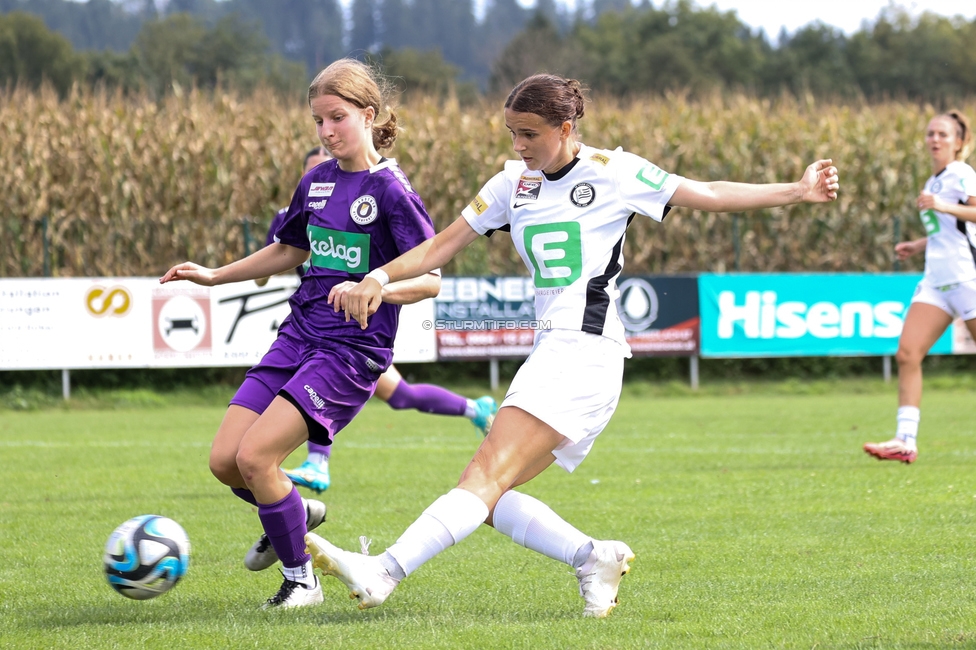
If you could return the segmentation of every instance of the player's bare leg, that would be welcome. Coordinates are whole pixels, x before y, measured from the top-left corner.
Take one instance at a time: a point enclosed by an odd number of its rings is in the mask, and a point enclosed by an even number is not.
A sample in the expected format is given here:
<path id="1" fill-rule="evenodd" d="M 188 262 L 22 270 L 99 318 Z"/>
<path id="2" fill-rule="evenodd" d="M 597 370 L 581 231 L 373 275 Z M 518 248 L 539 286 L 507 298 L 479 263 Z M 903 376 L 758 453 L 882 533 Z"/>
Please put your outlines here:
<path id="1" fill-rule="evenodd" d="M 917 445 L 916 440 L 919 421 L 922 392 L 922 361 L 933 345 L 951 323 L 952 317 L 937 306 L 918 302 L 912 304 L 905 321 L 896 356 L 898 366 L 899 404 L 896 435 L 893 439 L 879 443 L 868 443 L 864 445 L 865 452 L 881 460 L 894 460 L 909 464 L 917 460 Z"/>

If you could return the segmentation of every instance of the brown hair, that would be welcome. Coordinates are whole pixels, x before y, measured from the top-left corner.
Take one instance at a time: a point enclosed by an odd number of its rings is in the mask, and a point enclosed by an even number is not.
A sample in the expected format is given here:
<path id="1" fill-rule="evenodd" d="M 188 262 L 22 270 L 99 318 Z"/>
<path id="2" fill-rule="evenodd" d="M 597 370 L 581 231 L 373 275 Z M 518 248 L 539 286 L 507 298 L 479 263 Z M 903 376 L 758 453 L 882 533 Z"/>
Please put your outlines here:
<path id="1" fill-rule="evenodd" d="M 310 85 L 308 92 L 308 104 L 316 97 L 327 95 L 336 96 L 362 109 L 373 107 L 375 116 L 372 126 L 373 145 L 378 150 L 391 147 L 395 141 L 398 134 L 397 117 L 395 112 L 386 102 L 385 98 L 389 93 L 372 69 L 358 60 L 346 58 L 337 60 L 318 73 Z M 382 111 L 386 112 L 385 119 L 380 120 Z"/>
<path id="2" fill-rule="evenodd" d="M 552 126 L 557 126 L 567 121 L 571 122 L 575 133 L 578 120 L 584 116 L 584 91 L 579 81 L 549 74 L 538 74 L 527 78 L 515 86 L 508 97 L 504 106 L 516 112 L 537 114 L 543 118 Z"/>
<path id="3" fill-rule="evenodd" d="M 957 137 L 961 144 L 961 148 L 956 155 L 956 160 L 962 161 L 966 159 L 971 151 L 973 138 L 971 128 L 968 120 L 964 114 L 957 110 L 948 110 L 940 116 L 945 117 L 955 122 Z"/>
<path id="4" fill-rule="evenodd" d="M 308 165 L 308 161 L 312 158 L 316 156 L 325 156 L 331 159 L 331 156 L 324 146 L 319 145 L 313 148 L 306 153 L 303 160 L 303 169 Z"/>

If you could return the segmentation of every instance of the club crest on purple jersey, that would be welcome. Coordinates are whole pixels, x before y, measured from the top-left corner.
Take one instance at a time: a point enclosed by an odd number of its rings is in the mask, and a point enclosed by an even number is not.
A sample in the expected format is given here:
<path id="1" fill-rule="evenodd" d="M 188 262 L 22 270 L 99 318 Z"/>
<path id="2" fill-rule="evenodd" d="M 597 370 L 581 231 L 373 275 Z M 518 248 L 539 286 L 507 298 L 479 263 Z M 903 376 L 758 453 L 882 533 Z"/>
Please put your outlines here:
<path id="1" fill-rule="evenodd" d="M 377 217 L 379 212 L 376 200 L 370 195 L 364 195 L 356 199 L 352 204 L 350 208 L 350 215 L 354 222 L 360 225 L 366 225 L 373 222 Z"/>

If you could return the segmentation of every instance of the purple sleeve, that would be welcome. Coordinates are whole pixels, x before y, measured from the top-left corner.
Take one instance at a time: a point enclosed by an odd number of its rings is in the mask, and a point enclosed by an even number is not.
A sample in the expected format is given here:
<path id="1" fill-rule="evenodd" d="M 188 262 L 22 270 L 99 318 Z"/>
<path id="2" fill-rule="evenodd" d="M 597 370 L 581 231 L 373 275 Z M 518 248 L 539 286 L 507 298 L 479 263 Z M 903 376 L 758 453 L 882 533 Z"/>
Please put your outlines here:
<path id="1" fill-rule="evenodd" d="M 275 242 L 275 235 L 277 231 L 281 226 L 289 209 L 283 208 L 276 213 L 272 220 L 268 230 L 265 242 L 265 247 Z"/>
<path id="2" fill-rule="evenodd" d="M 290 205 L 273 235 L 273 241 L 292 246 L 306 251 L 310 250 L 307 232 L 308 216 L 305 210 L 305 201 L 308 188 L 306 178 L 302 179 L 295 191 Z"/>
<path id="3" fill-rule="evenodd" d="M 393 208 L 390 221 L 390 229 L 399 254 L 403 254 L 427 240 L 433 237 L 435 233 L 432 222 L 420 197 L 414 193 L 405 193 Z"/>

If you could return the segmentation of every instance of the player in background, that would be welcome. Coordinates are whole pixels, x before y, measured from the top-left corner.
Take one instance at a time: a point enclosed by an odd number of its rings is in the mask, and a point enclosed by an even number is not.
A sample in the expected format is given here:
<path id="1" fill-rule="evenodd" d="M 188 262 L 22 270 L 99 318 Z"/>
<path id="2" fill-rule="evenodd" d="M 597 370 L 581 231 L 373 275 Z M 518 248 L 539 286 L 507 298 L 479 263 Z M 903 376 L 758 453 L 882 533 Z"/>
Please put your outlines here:
<path id="1" fill-rule="evenodd" d="M 964 161 L 971 151 L 973 139 L 968 119 L 956 110 L 931 118 L 927 126 L 925 140 L 931 159 L 933 172 L 926 182 L 916 201 L 927 237 L 897 244 L 895 250 L 899 259 L 903 260 L 920 252 L 925 251 L 925 266 L 923 278 L 916 287 L 902 331 L 896 356 L 898 367 L 898 407 L 895 438 L 885 442 L 864 444 L 864 451 L 880 460 L 895 460 L 910 464 L 917 459 L 917 440 L 922 392 L 922 361 L 932 346 L 942 335 L 956 317 L 962 318 L 971 334 L 976 338 L 976 171 Z"/>
<path id="2" fill-rule="evenodd" d="M 374 396 L 390 405 L 394 409 L 413 409 L 426 413 L 453 416 L 463 416 L 469 419 L 482 436 L 487 435 L 497 411 L 497 404 L 492 396 L 483 396 L 475 400 L 460 395 L 440 386 L 428 384 L 411 384 L 405 381 L 392 363 L 378 381 Z M 297 468 L 284 470 L 285 474 L 297 485 L 308 488 L 320 493 L 328 489 L 331 483 L 329 464 L 332 447 L 309 441 L 307 445 L 308 453 L 305 461 Z M 277 559 L 266 535 L 262 535 L 245 558 L 245 565 L 248 569 L 258 571 L 270 567 Z M 331 158 L 324 147 L 318 146 L 306 153 L 303 165 L 303 176 L 315 167 Z M 274 234 L 289 211 L 285 208 L 277 212 L 268 229 L 265 246 L 274 244 Z M 267 278 L 261 278 L 255 281 L 262 287 L 267 282 Z M 302 276 L 304 266 L 298 266 L 295 270 Z"/>
<path id="3" fill-rule="evenodd" d="M 504 118 L 520 161 L 512 161 L 483 187 L 457 220 L 434 238 L 371 273 L 352 291 L 329 297 L 369 332 L 386 282 L 418 276 L 445 264 L 479 236 L 506 228 L 535 283 L 536 320 L 549 323 L 551 329 L 537 332 L 532 351 L 514 378 L 491 430 L 451 491 L 435 500 L 383 555 L 369 556 L 341 550 L 313 532 L 305 536 L 316 567 L 342 581 L 364 609 L 382 604 L 402 579 L 449 546 L 460 542 L 484 522 L 519 544 L 574 568 L 585 604 L 583 616 L 604 617 L 616 606 L 619 581 L 635 555 L 625 542 L 598 540 L 578 530 L 539 500 L 513 489 L 529 481 L 554 463 L 571 472 L 583 460 L 612 415 L 620 396 L 624 358 L 630 353 L 615 306 L 616 280 L 623 266 L 623 238 L 629 221 L 641 214 L 660 222 L 672 207 L 729 212 L 835 200 L 838 188 L 837 171 L 827 159 L 810 164 L 799 182 L 761 185 L 726 182 L 703 183 L 669 174 L 641 157 L 621 150 L 596 149 L 579 142 L 576 125 L 584 113 L 584 98 L 579 82 L 552 75 L 534 75 L 515 86 L 505 103 Z"/>
<path id="4" fill-rule="evenodd" d="M 283 582 L 277 593 L 265 603 L 265 607 L 296 607 L 322 602 L 322 587 L 313 572 L 303 537 L 326 513 L 312 513 L 279 465 L 308 439 L 328 446 L 369 400 L 381 375 L 391 362 L 400 305 L 434 296 L 439 292 L 440 276 L 421 274 L 400 288 L 375 316 L 368 332 L 351 323 L 327 302 L 331 292 L 341 293 L 370 271 L 434 236 L 432 223 L 423 203 L 394 161 L 382 157 L 377 151 L 391 147 L 398 133 L 397 114 L 385 104 L 384 95 L 370 69 L 358 61 L 344 58 L 329 65 L 315 77 L 308 90 L 308 102 L 319 139 L 335 159 L 318 165 L 301 179 L 282 224 L 275 230 L 274 243 L 243 259 L 212 270 L 190 262 L 173 266 L 159 281 L 189 280 L 207 286 L 267 277 L 310 262 L 297 291 L 289 298 L 290 314 L 280 325 L 276 340 L 261 361 L 249 371 L 230 404 L 215 437 L 210 454 L 210 471 L 241 499 L 257 507 L 261 524 L 282 564 Z"/>

